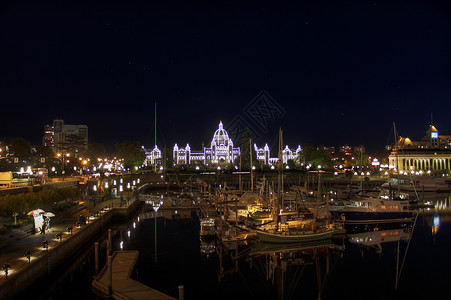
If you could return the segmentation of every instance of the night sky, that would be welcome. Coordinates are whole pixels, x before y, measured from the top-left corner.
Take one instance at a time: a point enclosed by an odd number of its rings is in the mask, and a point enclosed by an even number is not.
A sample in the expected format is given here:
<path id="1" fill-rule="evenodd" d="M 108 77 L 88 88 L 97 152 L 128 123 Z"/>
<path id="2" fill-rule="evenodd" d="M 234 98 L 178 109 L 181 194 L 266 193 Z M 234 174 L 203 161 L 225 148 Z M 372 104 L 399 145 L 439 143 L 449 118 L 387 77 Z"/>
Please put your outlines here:
<path id="1" fill-rule="evenodd" d="M 261 145 L 266 142 L 275 150 L 277 146 L 277 131 L 280 126 L 284 131 L 284 142 L 292 147 L 302 144 L 349 145 L 365 145 L 369 151 L 382 152 L 385 145 L 393 142 L 392 126 L 395 121 L 400 136 L 407 136 L 414 140 L 423 137 L 433 117 L 433 122 L 442 134 L 451 134 L 451 3 L 447 1 L 301 1 L 286 2 L 238 1 L 229 3 L 218 1 L 126 1 L 8 1 L 0 5 L 0 96 L 2 107 L 0 122 L 0 138 L 24 137 L 34 145 L 41 144 L 44 125 L 49 124 L 56 118 L 63 118 L 67 124 L 85 124 L 89 126 L 89 143 L 103 143 L 110 150 L 114 150 L 114 144 L 127 140 L 138 140 L 147 147 L 154 147 L 154 102 L 158 109 L 158 145 L 172 147 L 175 142 L 183 146 L 189 141 L 193 150 L 200 150 L 202 142 L 208 144 L 221 119 L 227 131 L 240 124 L 251 129 Z"/>

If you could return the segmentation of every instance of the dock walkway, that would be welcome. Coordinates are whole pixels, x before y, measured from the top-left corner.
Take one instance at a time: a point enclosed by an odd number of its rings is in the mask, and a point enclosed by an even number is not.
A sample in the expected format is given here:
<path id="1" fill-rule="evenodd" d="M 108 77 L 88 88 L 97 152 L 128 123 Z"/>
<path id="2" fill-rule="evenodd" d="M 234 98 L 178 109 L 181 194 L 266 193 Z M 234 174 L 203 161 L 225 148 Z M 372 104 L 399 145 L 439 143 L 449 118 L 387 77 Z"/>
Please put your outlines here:
<path id="1" fill-rule="evenodd" d="M 130 278 L 132 272 L 137 261 L 139 253 L 138 251 L 121 251 L 113 253 L 112 268 L 112 293 L 114 299 L 127 299 L 134 300 L 132 299 L 169 300 L 167 299 L 174 300 L 176 299 L 151 288 Z M 92 283 L 92 286 L 98 291 L 105 295 L 108 295 L 108 266 L 105 266 Z"/>

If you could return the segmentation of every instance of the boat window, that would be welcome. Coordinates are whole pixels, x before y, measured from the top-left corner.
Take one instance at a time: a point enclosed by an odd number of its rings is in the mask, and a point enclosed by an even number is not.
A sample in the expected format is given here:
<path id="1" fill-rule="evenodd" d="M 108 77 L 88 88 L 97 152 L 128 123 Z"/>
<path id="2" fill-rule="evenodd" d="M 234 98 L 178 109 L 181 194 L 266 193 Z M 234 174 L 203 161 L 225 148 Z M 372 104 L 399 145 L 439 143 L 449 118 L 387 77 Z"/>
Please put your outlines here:
<path id="1" fill-rule="evenodd" d="M 386 205 L 381 205 L 381 209 L 386 209 Z"/>

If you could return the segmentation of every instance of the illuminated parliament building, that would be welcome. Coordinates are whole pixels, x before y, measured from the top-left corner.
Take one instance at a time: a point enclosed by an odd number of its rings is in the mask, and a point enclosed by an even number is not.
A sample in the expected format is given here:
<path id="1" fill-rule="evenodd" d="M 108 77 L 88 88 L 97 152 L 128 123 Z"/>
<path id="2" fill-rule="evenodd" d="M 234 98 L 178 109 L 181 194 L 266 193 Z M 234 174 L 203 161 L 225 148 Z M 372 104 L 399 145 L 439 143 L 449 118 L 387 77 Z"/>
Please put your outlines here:
<path id="1" fill-rule="evenodd" d="M 173 148 L 173 158 L 174 164 L 199 164 L 208 165 L 211 163 L 217 164 L 228 163 L 232 163 L 240 156 L 240 147 L 235 147 L 232 140 L 229 136 L 227 132 L 223 127 L 223 123 L 220 121 L 218 129 L 214 133 L 210 146 L 211 147 L 204 147 L 203 152 L 192 152 L 188 143 L 185 148 L 179 147 L 176 143 Z"/>
<path id="2" fill-rule="evenodd" d="M 176 142 L 173 148 L 173 159 L 174 165 L 186 164 L 187 165 L 200 165 L 221 164 L 229 164 L 234 162 L 241 154 L 239 147 L 234 147 L 234 144 L 228 133 L 224 128 L 223 123 L 220 121 L 218 128 L 214 133 L 209 147 L 204 147 L 202 152 L 193 152 L 189 144 L 184 147 L 179 147 Z M 254 148 L 256 155 L 258 161 L 268 165 L 275 165 L 278 161 L 278 157 L 272 158 L 270 155 L 270 150 L 267 144 L 262 148 L 258 148 L 256 144 L 254 144 Z M 153 165 L 161 159 L 161 152 L 156 145 L 151 151 L 145 150 L 146 158 L 144 164 L 147 166 Z M 285 164 L 290 160 L 294 160 L 299 156 L 301 151 L 302 151 L 299 145 L 297 149 L 293 150 L 286 146 L 282 151 L 282 159 Z"/>

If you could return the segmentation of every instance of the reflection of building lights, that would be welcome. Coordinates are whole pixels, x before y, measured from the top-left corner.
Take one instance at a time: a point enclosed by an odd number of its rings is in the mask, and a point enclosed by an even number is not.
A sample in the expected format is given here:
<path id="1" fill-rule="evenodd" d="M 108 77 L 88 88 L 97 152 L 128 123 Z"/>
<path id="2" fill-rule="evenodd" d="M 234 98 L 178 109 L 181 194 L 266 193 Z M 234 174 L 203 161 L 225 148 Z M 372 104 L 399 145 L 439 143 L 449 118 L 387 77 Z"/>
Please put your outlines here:
<path id="1" fill-rule="evenodd" d="M 433 220 L 433 226 L 440 226 L 440 216 L 438 215 L 434 215 Z"/>
<path id="2" fill-rule="evenodd" d="M 130 230 L 128 230 L 127 235 L 128 233 L 128 237 L 130 237 Z"/>
<path id="3" fill-rule="evenodd" d="M 136 223 L 134 221 L 133 226 L 133 228 L 136 228 Z"/>
<path id="4" fill-rule="evenodd" d="M 120 244 L 120 248 L 122 251 L 123 247 L 123 241 L 121 241 Z"/>

